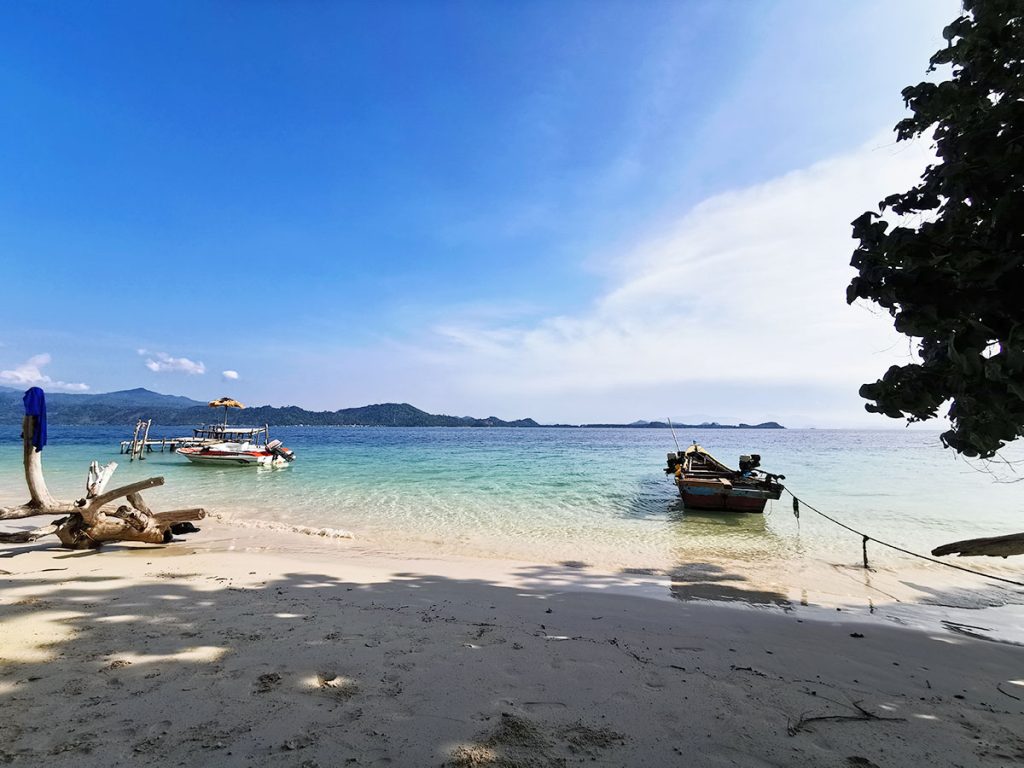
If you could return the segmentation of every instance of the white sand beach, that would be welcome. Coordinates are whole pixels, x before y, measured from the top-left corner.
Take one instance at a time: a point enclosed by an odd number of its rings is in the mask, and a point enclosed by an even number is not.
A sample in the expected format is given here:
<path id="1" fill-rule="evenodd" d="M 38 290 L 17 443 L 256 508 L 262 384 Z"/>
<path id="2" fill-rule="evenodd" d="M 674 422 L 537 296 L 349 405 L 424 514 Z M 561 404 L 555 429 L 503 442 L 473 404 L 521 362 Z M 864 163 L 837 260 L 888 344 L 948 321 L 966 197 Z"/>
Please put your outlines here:
<path id="1" fill-rule="evenodd" d="M 0 768 L 1024 768 L 1024 151 L 1024 0 L 405 2 L 6 2 L 0 10 L 0 255 Z"/>
<path id="2" fill-rule="evenodd" d="M 380 556 L 349 542 L 239 528 L 204 520 L 203 531 L 169 546 L 113 545 L 100 551 L 70 552 L 45 542 L 0 547 L 0 762 L 25 766 L 206 765 L 229 766 L 823 766 L 1006 766 L 1024 760 L 1024 646 L 973 637 L 969 626 L 912 628 L 845 610 L 734 607 L 668 599 L 650 581 L 572 567 L 450 559 L 443 561 Z"/>

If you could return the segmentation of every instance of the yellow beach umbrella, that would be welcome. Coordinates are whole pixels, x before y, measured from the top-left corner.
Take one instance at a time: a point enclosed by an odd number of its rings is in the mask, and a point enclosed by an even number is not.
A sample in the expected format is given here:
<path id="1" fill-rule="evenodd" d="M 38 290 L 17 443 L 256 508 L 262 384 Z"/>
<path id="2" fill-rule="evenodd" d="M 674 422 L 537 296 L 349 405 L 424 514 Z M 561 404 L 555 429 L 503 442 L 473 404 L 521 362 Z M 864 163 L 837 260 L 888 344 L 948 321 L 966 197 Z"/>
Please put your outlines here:
<path id="1" fill-rule="evenodd" d="M 222 407 L 225 409 L 224 424 L 226 427 L 227 423 L 227 408 L 236 408 L 241 409 L 245 407 L 242 403 L 234 399 L 227 397 L 223 397 L 208 403 L 209 407 L 214 408 Z"/>
<path id="2" fill-rule="evenodd" d="M 244 408 L 245 405 L 234 399 L 226 397 L 223 397 L 219 399 L 209 402 L 209 407 Z"/>

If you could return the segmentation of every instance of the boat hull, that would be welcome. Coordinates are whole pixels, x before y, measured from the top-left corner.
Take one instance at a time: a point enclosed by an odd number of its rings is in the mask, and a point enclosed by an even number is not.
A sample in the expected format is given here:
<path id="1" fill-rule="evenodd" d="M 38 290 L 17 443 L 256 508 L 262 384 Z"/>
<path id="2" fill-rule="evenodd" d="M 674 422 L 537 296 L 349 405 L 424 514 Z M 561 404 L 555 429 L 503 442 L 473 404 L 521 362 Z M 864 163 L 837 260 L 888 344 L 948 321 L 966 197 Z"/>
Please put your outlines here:
<path id="1" fill-rule="evenodd" d="M 288 463 L 268 452 L 223 452 L 211 451 L 195 448 L 183 448 L 176 451 L 190 461 L 197 464 L 228 466 L 267 466 Z"/>
<path id="2" fill-rule="evenodd" d="M 768 500 L 780 498 L 780 490 L 771 488 L 742 487 L 734 485 L 730 486 L 717 481 L 693 480 L 682 478 L 676 481 L 685 507 L 698 510 L 708 510 L 750 513 L 763 513 Z"/>

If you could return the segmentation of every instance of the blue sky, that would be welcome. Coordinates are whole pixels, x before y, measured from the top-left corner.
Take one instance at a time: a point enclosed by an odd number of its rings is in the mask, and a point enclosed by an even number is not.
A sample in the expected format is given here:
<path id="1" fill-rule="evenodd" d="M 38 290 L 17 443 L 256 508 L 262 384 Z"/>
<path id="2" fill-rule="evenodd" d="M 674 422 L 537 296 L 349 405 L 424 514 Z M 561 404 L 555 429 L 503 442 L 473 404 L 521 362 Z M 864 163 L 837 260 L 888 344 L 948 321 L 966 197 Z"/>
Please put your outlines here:
<path id="1" fill-rule="evenodd" d="M 563 421 L 676 418 L 767 419 L 803 424 L 891 426 L 863 413 L 855 389 L 907 351 L 884 318 L 842 302 L 850 250 L 848 222 L 883 195 L 911 181 L 927 158 L 927 147 L 893 147 L 890 127 L 903 114 L 899 89 L 922 78 L 956 2 L 805 2 L 148 3 L 6 4 L 0 12 L 0 300 L 7 311 L 0 335 L 0 384 L 100 391 L 138 386 L 203 398 L 229 394 L 251 402 L 333 408 L 398 399 L 440 412 Z"/>

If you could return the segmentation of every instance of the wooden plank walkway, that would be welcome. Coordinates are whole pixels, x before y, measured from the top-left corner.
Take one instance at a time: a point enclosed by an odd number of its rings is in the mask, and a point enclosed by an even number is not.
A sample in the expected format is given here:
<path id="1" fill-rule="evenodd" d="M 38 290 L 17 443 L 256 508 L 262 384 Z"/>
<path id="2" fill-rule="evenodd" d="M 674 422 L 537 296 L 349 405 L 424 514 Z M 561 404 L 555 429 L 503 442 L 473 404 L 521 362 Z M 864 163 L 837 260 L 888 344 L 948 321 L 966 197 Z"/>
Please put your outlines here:
<path id="1" fill-rule="evenodd" d="M 120 454 L 130 453 L 133 445 L 138 449 L 143 449 L 148 453 L 153 452 L 158 449 L 161 453 L 167 450 L 173 452 L 179 448 L 194 445 L 202 444 L 215 441 L 199 440 L 189 437 L 180 437 L 176 438 L 152 438 L 142 441 L 124 440 L 120 442 Z"/>
<path id="2" fill-rule="evenodd" d="M 120 453 L 130 455 L 130 462 L 136 459 L 145 460 L 145 453 L 151 453 L 158 449 L 161 453 L 165 451 L 173 452 L 183 447 L 209 444 L 220 441 L 212 439 L 192 437 L 158 438 L 150 438 L 149 432 L 152 422 L 151 420 L 139 420 L 135 427 L 132 439 L 120 441 Z"/>

